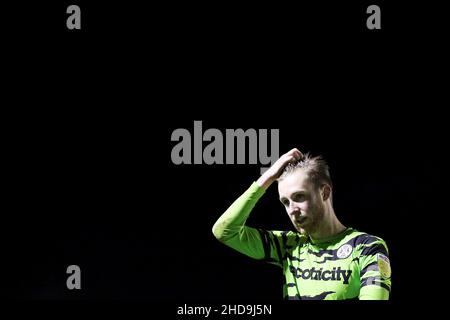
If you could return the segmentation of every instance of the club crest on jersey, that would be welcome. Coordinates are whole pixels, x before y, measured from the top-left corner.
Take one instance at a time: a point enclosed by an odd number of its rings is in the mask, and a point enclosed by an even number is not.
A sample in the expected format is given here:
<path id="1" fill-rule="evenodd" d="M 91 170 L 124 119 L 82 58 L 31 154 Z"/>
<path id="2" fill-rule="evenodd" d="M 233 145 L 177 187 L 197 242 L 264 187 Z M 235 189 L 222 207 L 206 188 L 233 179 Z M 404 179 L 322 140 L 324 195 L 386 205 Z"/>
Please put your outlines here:
<path id="1" fill-rule="evenodd" d="M 337 253 L 337 257 L 341 259 L 344 259 L 348 257 L 352 253 L 353 247 L 349 244 L 344 244 L 338 249 Z"/>
<path id="2" fill-rule="evenodd" d="M 390 278 L 391 276 L 391 270 L 389 258 L 383 254 L 379 253 L 377 255 L 377 259 L 378 267 L 383 278 Z"/>

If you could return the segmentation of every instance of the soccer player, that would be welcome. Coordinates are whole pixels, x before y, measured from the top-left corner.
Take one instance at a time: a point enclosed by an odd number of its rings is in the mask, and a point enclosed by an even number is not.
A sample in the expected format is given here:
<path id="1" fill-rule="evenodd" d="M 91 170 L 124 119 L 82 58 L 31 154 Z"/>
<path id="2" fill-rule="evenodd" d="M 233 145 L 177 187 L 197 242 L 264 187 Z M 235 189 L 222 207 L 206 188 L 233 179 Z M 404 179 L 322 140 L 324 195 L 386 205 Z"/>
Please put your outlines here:
<path id="1" fill-rule="evenodd" d="M 320 157 L 312 157 L 307 154 L 303 155 L 298 149 L 292 149 L 281 157 L 228 208 L 213 226 L 213 234 L 221 242 L 250 257 L 274 264 L 282 268 L 285 279 L 283 290 L 284 298 L 290 300 L 332 300 L 343 299 L 388 300 L 391 286 L 391 271 L 386 243 L 382 239 L 343 225 L 336 216 L 332 203 L 332 184 L 327 163 Z M 278 181 L 279 198 L 297 232 L 289 231 L 270 231 L 253 228 L 246 225 L 246 221 L 258 200 L 262 197 L 266 190 L 274 181 Z"/>

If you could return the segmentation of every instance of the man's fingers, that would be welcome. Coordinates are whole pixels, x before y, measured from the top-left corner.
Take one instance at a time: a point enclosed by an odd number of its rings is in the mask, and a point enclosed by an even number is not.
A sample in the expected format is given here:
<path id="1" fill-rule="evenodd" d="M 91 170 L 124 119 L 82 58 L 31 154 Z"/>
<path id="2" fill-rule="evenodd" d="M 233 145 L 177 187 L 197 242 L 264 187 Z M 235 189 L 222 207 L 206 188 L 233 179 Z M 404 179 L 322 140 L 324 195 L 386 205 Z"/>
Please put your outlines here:
<path id="1" fill-rule="evenodd" d="M 289 156 L 286 162 L 288 163 L 291 162 L 295 161 L 296 159 L 295 155 L 290 155 L 292 156 Z"/>
<path id="2" fill-rule="evenodd" d="M 295 153 L 291 155 L 290 155 L 287 157 L 285 162 L 288 163 L 290 163 L 298 161 L 302 159 L 303 157 L 301 153 Z"/>
<path id="3" fill-rule="evenodd" d="M 293 148 L 293 149 L 289 151 L 289 154 L 293 155 L 296 160 L 299 160 L 303 158 L 304 156 L 297 148 Z"/>
<path id="4" fill-rule="evenodd" d="M 303 159 L 304 155 L 298 150 L 297 149 L 296 155 L 296 159 L 299 160 Z"/>

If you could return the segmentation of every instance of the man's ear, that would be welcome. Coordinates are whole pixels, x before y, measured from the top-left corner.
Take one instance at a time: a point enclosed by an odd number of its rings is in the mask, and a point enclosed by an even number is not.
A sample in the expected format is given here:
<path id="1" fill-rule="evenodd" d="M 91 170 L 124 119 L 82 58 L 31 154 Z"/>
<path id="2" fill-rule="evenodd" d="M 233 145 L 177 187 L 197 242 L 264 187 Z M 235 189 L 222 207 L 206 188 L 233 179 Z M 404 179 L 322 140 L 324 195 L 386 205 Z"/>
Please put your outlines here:
<path id="1" fill-rule="evenodd" d="M 324 184 L 322 187 L 322 197 L 323 201 L 327 201 L 330 198 L 331 194 L 331 188 L 328 184 Z"/>

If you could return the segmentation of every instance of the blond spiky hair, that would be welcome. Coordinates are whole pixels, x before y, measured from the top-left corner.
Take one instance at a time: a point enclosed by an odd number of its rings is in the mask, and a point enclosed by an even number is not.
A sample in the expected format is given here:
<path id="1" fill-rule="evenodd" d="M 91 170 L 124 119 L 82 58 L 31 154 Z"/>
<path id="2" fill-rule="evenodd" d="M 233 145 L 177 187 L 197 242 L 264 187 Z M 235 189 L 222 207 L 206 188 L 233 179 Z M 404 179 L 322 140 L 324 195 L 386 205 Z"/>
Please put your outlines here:
<path id="1" fill-rule="evenodd" d="M 329 167 L 325 160 L 320 156 L 313 157 L 307 152 L 302 159 L 288 164 L 281 175 L 276 181 L 280 181 L 297 170 L 298 169 L 304 169 L 307 173 L 309 178 L 314 185 L 318 187 L 325 183 L 332 187 L 332 183 L 329 171 Z"/>

